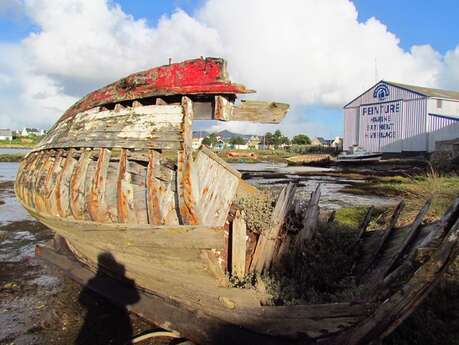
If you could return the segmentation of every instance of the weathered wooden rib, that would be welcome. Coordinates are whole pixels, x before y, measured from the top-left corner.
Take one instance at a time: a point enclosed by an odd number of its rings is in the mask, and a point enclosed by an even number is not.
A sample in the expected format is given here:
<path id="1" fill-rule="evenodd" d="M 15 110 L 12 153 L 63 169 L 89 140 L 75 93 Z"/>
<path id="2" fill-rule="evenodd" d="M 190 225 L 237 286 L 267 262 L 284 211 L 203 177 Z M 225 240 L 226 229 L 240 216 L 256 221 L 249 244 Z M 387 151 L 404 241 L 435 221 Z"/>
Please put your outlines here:
<path id="1" fill-rule="evenodd" d="M 195 199 L 192 191 L 193 189 L 193 183 L 191 174 L 192 164 L 192 127 L 193 113 L 191 100 L 187 97 L 183 97 L 182 104 L 184 111 L 183 121 L 182 125 L 183 141 L 179 151 L 178 150 L 177 169 L 177 177 L 178 205 L 181 219 L 184 224 L 199 224 L 200 220 L 197 211 Z"/>
<path id="2" fill-rule="evenodd" d="M 69 189 L 70 199 L 70 209 L 74 219 L 86 219 L 85 215 L 86 215 L 84 202 L 85 198 L 85 183 L 87 172 L 91 159 L 92 151 L 86 149 L 81 153 L 76 167 L 70 179 Z"/>

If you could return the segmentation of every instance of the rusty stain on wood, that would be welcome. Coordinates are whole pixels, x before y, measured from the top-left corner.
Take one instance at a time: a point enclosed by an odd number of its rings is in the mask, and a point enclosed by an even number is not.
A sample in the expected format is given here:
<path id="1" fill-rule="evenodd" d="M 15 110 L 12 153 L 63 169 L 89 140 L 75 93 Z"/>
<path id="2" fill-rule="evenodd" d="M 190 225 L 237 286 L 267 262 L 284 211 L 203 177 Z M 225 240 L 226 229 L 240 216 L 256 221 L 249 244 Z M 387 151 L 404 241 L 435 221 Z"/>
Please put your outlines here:
<path id="1" fill-rule="evenodd" d="M 199 224 L 200 222 L 197 212 L 195 202 L 193 197 L 191 173 L 192 161 L 192 121 L 193 117 L 192 106 L 192 102 L 187 96 L 182 97 L 183 117 L 182 128 L 183 138 L 182 149 L 178 152 L 177 171 L 177 184 L 180 215 L 183 224 Z"/>
<path id="2" fill-rule="evenodd" d="M 86 175 L 90 161 L 92 150 L 83 150 L 80 155 L 77 165 L 70 179 L 69 189 L 70 197 L 70 209 L 72 214 L 75 219 L 85 219 L 85 207 L 84 203 L 85 197 L 85 185 Z"/>
<path id="3" fill-rule="evenodd" d="M 163 224 L 163 217 L 161 213 L 159 198 L 160 196 L 159 190 L 155 176 L 159 175 L 159 153 L 153 150 L 150 150 L 149 161 L 147 169 L 146 181 L 147 191 L 148 218 L 150 224 Z"/>
<path id="4" fill-rule="evenodd" d="M 87 202 L 89 215 L 90 215 L 91 219 L 97 222 L 103 222 L 108 220 L 108 215 L 107 206 L 105 200 L 105 193 L 106 183 L 108 168 L 110 157 L 110 151 L 101 147 L 99 150 L 98 157 L 97 166 L 96 164 L 95 172 Z"/>

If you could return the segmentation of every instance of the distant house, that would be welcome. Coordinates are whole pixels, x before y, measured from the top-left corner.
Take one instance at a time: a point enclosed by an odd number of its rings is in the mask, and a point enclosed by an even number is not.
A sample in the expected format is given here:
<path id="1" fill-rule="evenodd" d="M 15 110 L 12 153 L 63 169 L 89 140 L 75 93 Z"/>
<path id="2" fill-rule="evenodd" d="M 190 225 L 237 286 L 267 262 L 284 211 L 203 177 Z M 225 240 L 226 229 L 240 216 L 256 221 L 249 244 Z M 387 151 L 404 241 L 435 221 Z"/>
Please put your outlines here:
<path id="1" fill-rule="evenodd" d="M 192 140 L 192 149 L 197 150 L 195 149 L 199 149 L 201 145 L 204 138 L 202 137 L 193 137 Z"/>
<path id="2" fill-rule="evenodd" d="M 333 140 L 329 140 L 322 138 L 324 137 L 316 137 L 311 141 L 311 145 L 316 146 L 320 146 L 329 147 L 331 145 L 332 141 Z"/>
<path id="3" fill-rule="evenodd" d="M 12 132 L 10 129 L 0 129 L 0 140 L 12 140 L 13 137 Z"/>
<path id="4" fill-rule="evenodd" d="M 249 149 L 254 149 L 258 150 L 261 142 L 259 137 L 257 136 L 251 136 L 247 142 L 247 145 Z"/>
<path id="5" fill-rule="evenodd" d="M 231 146 L 234 147 L 232 148 L 239 150 L 248 150 L 249 148 L 248 144 L 235 144 Z"/>
<path id="6" fill-rule="evenodd" d="M 223 150 L 225 147 L 225 143 L 222 139 L 218 138 L 217 141 L 217 142 L 213 147 L 214 149 L 219 150 Z"/>
<path id="7" fill-rule="evenodd" d="M 335 148 L 339 150 L 342 150 L 343 148 L 343 138 L 339 137 L 335 137 L 335 138 L 332 142 L 330 146 Z"/>
<path id="8" fill-rule="evenodd" d="M 45 134 L 45 131 L 41 129 L 31 128 L 22 128 L 24 129 L 20 132 L 20 136 L 25 137 L 31 136 L 32 135 L 37 136 L 41 136 Z"/>

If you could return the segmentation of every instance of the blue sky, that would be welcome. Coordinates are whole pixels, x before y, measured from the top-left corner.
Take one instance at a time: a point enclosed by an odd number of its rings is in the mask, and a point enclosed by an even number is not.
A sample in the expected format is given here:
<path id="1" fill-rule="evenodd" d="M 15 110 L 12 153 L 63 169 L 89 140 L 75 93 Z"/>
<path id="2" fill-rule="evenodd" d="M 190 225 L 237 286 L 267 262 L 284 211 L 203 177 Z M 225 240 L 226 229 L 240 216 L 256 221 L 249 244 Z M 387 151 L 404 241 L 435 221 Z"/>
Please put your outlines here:
<path id="1" fill-rule="evenodd" d="M 260 97 L 292 103 L 292 112 L 280 127 L 290 135 L 305 132 L 312 135 L 332 137 L 343 133 L 342 106 L 374 83 L 374 60 L 381 78 L 435 87 L 459 88 L 459 26 L 457 22 L 459 2 L 450 0 L 435 1 L 353 0 L 358 12 L 358 22 L 351 18 L 355 13 L 349 8 L 347 0 L 331 2 L 299 0 L 279 1 L 257 0 L 246 1 L 240 0 L 66 0 L 88 10 L 80 19 L 84 26 L 97 26 L 101 37 L 113 37 L 112 48 L 113 62 L 104 60 L 106 38 L 98 40 L 91 32 L 86 38 L 76 28 L 73 32 L 66 24 L 74 19 L 74 15 L 58 0 L 38 0 L 31 6 L 28 0 L 0 0 L 0 55 L 4 56 L 4 61 L 0 61 L 0 92 L 9 97 L 0 95 L 1 119 L 0 127 L 30 125 L 49 126 L 67 106 L 86 93 L 130 72 L 164 63 L 170 55 L 176 60 L 204 55 L 217 55 L 227 57 L 232 78 L 258 90 Z M 91 13 L 92 2 L 98 2 L 107 17 L 116 21 L 116 26 L 104 28 Z M 111 7 L 118 3 L 124 13 L 132 16 L 133 20 L 120 17 Z M 231 130 L 257 130 L 252 126 L 227 124 Z M 34 81 L 22 79 L 24 65 L 29 68 Z M 92 53 L 82 61 L 74 51 L 87 51 L 88 47 Z M 42 116 L 30 116 L 31 109 L 36 108 Z M 41 87 L 51 91 L 42 99 Z M 285 54 L 275 48 L 281 43 L 285 48 Z M 144 19 L 147 24 L 139 29 L 139 19 Z M 52 26 L 48 26 L 47 19 L 55 15 Z M 7 109 L 16 109 L 19 103 L 20 109 L 13 115 Z M 11 96 L 11 90 L 17 90 L 17 99 Z M 159 29 L 158 22 L 162 16 L 164 25 Z M 273 26 L 273 18 L 282 18 Z M 135 53 L 137 45 L 146 44 Z M 174 14 L 179 7 L 184 13 Z M 152 36 L 157 41 L 147 42 Z M 377 20 L 366 22 L 374 16 Z"/>
<path id="2" fill-rule="evenodd" d="M 459 13 L 459 1 L 455 0 L 417 0 L 413 1 L 403 0 L 386 0 L 382 1 L 362 0 L 353 0 L 359 12 L 359 21 L 365 21 L 370 17 L 375 16 L 388 26 L 390 30 L 396 34 L 400 39 L 402 48 L 409 49 L 412 45 L 429 44 L 441 53 L 445 53 L 447 50 L 455 48 L 458 42 L 459 32 L 459 26 L 457 20 Z"/>

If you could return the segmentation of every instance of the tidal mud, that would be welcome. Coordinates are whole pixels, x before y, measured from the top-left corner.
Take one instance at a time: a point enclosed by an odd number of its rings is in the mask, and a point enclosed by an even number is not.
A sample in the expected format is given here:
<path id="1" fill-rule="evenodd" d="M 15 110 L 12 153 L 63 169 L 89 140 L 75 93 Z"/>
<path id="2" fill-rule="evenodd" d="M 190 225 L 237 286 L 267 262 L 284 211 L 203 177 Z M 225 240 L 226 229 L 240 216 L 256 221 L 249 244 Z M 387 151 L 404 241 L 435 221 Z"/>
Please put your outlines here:
<path id="1" fill-rule="evenodd" d="M 83 287 L 65 276 L 60 271 L 35 256 L 35 246 L 46 242 L 53 238 L 52 231 L 26 214 L 14 197 L 13 182 L 1 181 L 0 186 L 0 199 L 3 203 L 0 208 L 0 345 L 56 345 L 85 344 L 89 345 L 106 344 L 117 344 L 122 345 L 116 332 L 128 321 L 134 335 L 155 327 L 130 313 L 128 319 L 120 317 L 119 309 L 98 295 L 86 289 L 82 295 Z M 91 319 L 92 328 L 81 331 L 88 315 L 88 310 L 97 315 L 96 320 Z M 141 344 L 159 344 L 168 342 L 155 340 Z"/>

